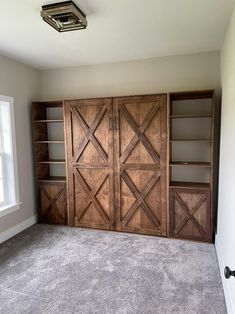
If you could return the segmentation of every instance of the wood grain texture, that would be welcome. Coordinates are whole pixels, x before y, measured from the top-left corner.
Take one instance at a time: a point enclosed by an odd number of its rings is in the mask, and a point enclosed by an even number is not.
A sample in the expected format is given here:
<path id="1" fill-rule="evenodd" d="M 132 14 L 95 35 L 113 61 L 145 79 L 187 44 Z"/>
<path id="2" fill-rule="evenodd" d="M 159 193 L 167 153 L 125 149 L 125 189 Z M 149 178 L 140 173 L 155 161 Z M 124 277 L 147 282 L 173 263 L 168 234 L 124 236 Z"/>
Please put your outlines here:
<path id="1" fill-rule="evenodd" d="M 56 143 L 59 141 L 48 141 L 48 134 L 47 123 L 62 122 L 63 120 L 54 119 L 52 120 L 48 120 L 47 113 L 47 108 L 59 108 L 63 107 L 63 101 L 50 101 L 48 102 L 32 102 L 32 117 L 33 139 L 36 178 L 37 200 L 37 205 L 39 216 L 39 221 L 41 222 L 61 224 L 66 224 L 67 217 L 66 210 L 67 197 L 66 192 L 66 177 L 52 177 L 50 174 L 50 164 L 64 164 L 65 160 L 49 160 L 49 143 Z"/>
<path id="2" fill-rule="evenodd" d="M 45 223 L 66 224 L 66 187 L 65 182 L 38 182 L 38 199 L 39 217 L 39 221 Z"/>
<path id="3" fill-rule="evenodd" d="M 213 241 L 215 224 L 215 217 L 217 202 L 217 181 L 218 159 L 218 122 L 216 117 L 217 113 L 215 101 L 215 93 L 213 90 L 199 91 L 172 93 L 169 96 L 170 113 L 169 120 L 170 145 L 174 142 L 180 141 L 198 142 L 204 142 L 208 141 L 210 145 L 210 160 L 201 161 L 172 161 L 172 153 L 169 149 L 169 168 L 171 173 L 173 167 L 180 166 L 188 167 L 197 171 L 197 166 L 202 170 L 210 167 L 210 176 L 207 182 L 193 182 L 193 178 L 188 182 L 173 182 L 170 174 L 169 178 L 170 194 L 170 204 L 169 208 L 170 224 L 170 236 L 203 241 Z M 202 123 L 207 116 L 212 117 L 209 120 L 210 133 L 207 139 L 176 139 L 172 129 L 172 118 L 182 119 L 183 124 L 186 118 L 198 118 L 198 126 L 200 129 L 200 120 Z M 184 107 L 185 113 L 182 110 L 179 115 L 174 115 L 175 109 L 174 104 L 178 101 L 188 101 L 188 108 Z M 197 111 L 195 105 L 197 100 L 203 100 L 207 101 L 207 110 L 201 106 Z M 194 114 L 189 114 L 190 105 L 193 105 L 193 110 Z M 185 180 L 182 175 L 181 180 Z"/>
<path id="4" fill-rule="evenodd" d="M 210 198 L 210 190 L 206 189 L 205 190 L 178 188 L 170 188 L 170 235 L 171 237 L 187 239 L 204 241 L 211 242 L 211 221 Z"/>
<path id="5" fill-rule="evenodd" d="M 34 102 L 32 111 L 36 177 L 37 181 L 39 211 L 42 221 L 61 223 L 67 219 L 68 225 L 75 226 L 167 236 L 202 241 L 212 241 L 216 218 L 218 154 L 218 135 L 217 120 L 219 120 L 219 111 L 216 106 L 214 90 L 207 90 L 154 95 L 134 96 L 94 99 L 42 102 Z M 205 139 L 199 138 L 175 138 L 172 132 L 172 120 L 177 119 L 191 119 L 195 118 L 201 119 L 211 116 L 211 136 Z M 172 141 L 176 146 L 179 141 L 196 143 L 209 142 L 211 146 L 211 156 L 210 161 L 204 161 L 172 160 Z M 184 165 L 186 167 L 193 167 L 197 172 L 197 167 L 205 168 L 211 167 L 211 175 L 209 183 L 172 181 L 171 168 Z M 173 114 L 172 105 L 174 101 L 205 99 L 211 99 L 211 112 L 202 112 Z M 65 140 L 48 140 L 47 123 L 64 123 Z M 48 146 L 52 144 L 65 144 L 66 160 L 50 160 Z M 62 164 L 66 163 L 66 177 L 50 177 L 50 166 L 54 163 Z M 47 118 L 47 108 L 63 107 L 63 117 Z M 67 212 L 63 212 L 66 205 L 66 191 L 67 189 L 68 207 Z M 59 190 L 63 184 L 63 191 Z"/>
<path id="6" fill-rule="evenodd" d="M 65 119 L 66 131 L 68 188 L 68 196 L 69 202 L 68 206 L 69 216 L 69 225 L 76 226 L 106 229 L 112 229 L 114 221 L 113 186 L 113 132 L 110 126 L 110 119 L 112 119 L 112 99 L 96 99 L 92 100 L 85 100 L 65 101 Z"/>
<path id="7" fill-rule="evenodd" d="M 114 130 L 115 180 L 115 190 L 116 230 L 148 234 L 152 234 L 166 236 L 167 182 L 167 166 L 166 162 L 167 138 L 166 95 L 152 95 L 150 96 L 122 97 L 114 99 L 115 131 Z"/>

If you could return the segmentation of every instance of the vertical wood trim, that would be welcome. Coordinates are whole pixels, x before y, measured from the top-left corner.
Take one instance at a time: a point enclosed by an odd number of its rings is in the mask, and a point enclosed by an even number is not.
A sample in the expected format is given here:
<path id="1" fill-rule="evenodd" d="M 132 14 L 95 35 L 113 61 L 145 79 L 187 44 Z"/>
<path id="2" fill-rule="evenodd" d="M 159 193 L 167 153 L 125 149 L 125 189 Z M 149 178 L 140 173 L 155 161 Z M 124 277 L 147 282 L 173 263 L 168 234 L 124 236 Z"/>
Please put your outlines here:
<path id="1" fill-rule="evenodd" d="M 174 231 L 174 199 L 175 193 L 173 189 L 169 190 L 169 227 L 168 225 L 169 232 L 169 236 L 172 237 L 174 236 L 173 229 Z"/>
<path id="2" fill-rule="evenodd" d="M 215 210 L 215 206 L 216 204 L 215 199 L 216 195 L 215 194 L 216 192 L 215 181 L 214 181 L 216 176 L 215 176 L 216 156 L 216 146 L 215 148 L 216 142 L 216 137 L 215 139 L 216 134 L 215 129 L 217 126 L 216 120 L 217 120 L 216 110 L 215 95 L 215 91 L 213 91 L 212 100 L 212 111 L 211 130 L 211 141 L 212 139 L 211 146 L 211 171 L 210 176 L 211 196 L 211 204 L 210 208 L 211 216 L 210 222 L 211 234 L 211 242 L 214 235 L 214 230 Z"/>
<path id="3" fill-rule="evenodd" d="M 109 176 L 109 190 L 111 194 L 109 198 L 109 205 L 112 210 L 112 214 L 110 227 L 108 227 L 112 230 L 115 226 L 115 200 L 114 173 L 114 130 L 109 130 L 109 147 L 108 152 Z M 107 122 L 109 125 L 110 120 L 114 121 L 113 106 L 113 99 L 110 99 L 110 103 L 106 100 L 106 104 L 109 109 L 108 110 L 108 122 Z"/>
<path id="4" fill-rule="evenodd" d="M 69 222 L 69 216 L 68 205 L 69 199 L 68 190 L 69 192 L 68 185 L 68 164 L 67 153 L 68 149 L 67 144 L 67 135 L 66 137 L 67 131 L 66 127 L 65 108 L 65 101 L 63 101 L 63 115 L 64 123 L 63 123 L 65 143 L 65 163 L 66 177 L 65 200 L 64 199 L 65 206 L 65 223 L 66 225 L 70 225 Z"/>
<path id="5" fill-rule="evenodd" d="M 168 200 L 167 194 L 168 190 L 167 185 L 168 187 L 168 162 L 167 133 L 167 97 L 166 95 L 162 95 L 160 100 L 161 106 L 161 143 L 160 158 L 161 188 L 161 211 L 162 215 L 161 224 L 161 235 L 167 236 L 167 215 L 168 203 L 167 198 Z"/>
<path id="6" fill-rule="evenodd" d="M 115 196 L 114 201 L 115 205 L 115 214 L 116 230 L 121 230 L 121 212 L 120 183 L 120 161 L 119 163 L 120 153 L 120 114 L 118 106 L 118 99 L 114 98 L 113 109 L 113 115 L 116 119 L 116 122 L 118 126 L 119 127 L 115 129 L 113 135 L 114 133 L 114 182 Z"/>
<path id="7" fill-rule="evenodd" d="M 166 217 L 166 231 L 168 238 L 170 234 L 170 194 L 169 187 L 171 178 L 170 177 L 170 172 L 171 170 L 169 165 L 172 152 L 171 149 L 171 144 L 169 140 L 170 138 L 170 116 L 171 112 L 170 103 L 170 95 L 168 92 L 167 97 L 167 152 L 166 157 L 167 155 L 166 168 L 167 173 L 166 176 L 167 183 L 166 192 L 166 199 L 167 197 L 166 206 L 167 210 Z"/>
<path id="8" fill-rule="evenodd" d="M 65 101 L 64 104 L 64 114 L 65 132 L 66 154 L 66 173 L 67 181 L 66 179 L 67 185 L 67 214 L 68 212 L 67 221 L 69 226 L 74 226 L 74 195 L 73 182 L 72 177 L 73 179 L 72 158 L 72 128 L 71 117 L 70 106 L 69 102 Z"/>

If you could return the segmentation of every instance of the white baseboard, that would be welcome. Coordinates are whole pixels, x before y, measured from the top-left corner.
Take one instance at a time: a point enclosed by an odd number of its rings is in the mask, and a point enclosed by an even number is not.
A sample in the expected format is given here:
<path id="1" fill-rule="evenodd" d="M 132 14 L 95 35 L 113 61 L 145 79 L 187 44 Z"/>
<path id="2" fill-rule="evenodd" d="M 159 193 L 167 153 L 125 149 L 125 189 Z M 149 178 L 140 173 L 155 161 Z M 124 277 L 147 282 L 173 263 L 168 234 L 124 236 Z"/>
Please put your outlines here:
<path id="1" fill-rule="evenodd" d="M 35 215 L 25 220 L 19 224 L 1 233 L 0 234 L 0 243 L 1 243 L 9 239 L 15 235 L 26 229 L 31 226 L 37 223 L 37 215 Z"/>
<path id="2" fill-rule="evenodd" d="M 218 237 L 216 237 L 215 242 L 216 251 L 219 264 L 219 267 L 223 285 L 225 298 L 226 303 L 227 307 L 228 314 L 234 314 L 235 312 L 235 304 L 233 304 L 233 302 L 229 286 L 228 281 L 224 276 L 224 267 L 227 265 L 225 265 L 222 253 L 220 242 L 218 239 Z"/>

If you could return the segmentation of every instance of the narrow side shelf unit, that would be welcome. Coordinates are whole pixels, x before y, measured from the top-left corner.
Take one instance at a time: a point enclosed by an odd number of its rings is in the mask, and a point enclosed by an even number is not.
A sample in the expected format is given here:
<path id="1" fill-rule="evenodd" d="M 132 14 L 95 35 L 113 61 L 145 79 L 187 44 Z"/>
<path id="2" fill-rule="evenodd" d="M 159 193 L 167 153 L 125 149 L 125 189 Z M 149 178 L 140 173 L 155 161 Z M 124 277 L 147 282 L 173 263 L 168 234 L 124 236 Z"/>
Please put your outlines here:
<path id="1" fill-rule="evenodd" d="M 50 101 L 48 102 L 32 102 L 32 108 L 33 140 L 34 144 L 35 166 L 37 197 L 37 203 L 40 222 L 44 222 L 60 224 L 66 224 L 67 217 L 66 180 L 65 166 L 66 162 L 65 158 L 64 133 L 64 110 L 63 101 Z"/>
<path id="2" fill-rule="evenodd" d="M 215 149 L 216 145 L 215 140 L 216 108 L 214 90 L 207 91 L 174 93 L 169 94 L 169 196 L 169 236 L 172 237 L 211 242 L 213 238 L 214 205 L 213 203 L 215 168 Z"/>

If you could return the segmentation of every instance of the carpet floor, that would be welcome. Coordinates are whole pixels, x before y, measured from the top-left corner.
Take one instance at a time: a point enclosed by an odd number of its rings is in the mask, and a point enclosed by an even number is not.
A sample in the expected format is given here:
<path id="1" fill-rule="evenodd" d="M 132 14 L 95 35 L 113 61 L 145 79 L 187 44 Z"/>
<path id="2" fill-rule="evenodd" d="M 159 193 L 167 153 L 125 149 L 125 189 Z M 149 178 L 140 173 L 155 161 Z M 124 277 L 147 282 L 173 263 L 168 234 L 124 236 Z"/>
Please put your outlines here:
<path id="1" fill-rule="evenodd" d="M 38 224 L 28 229 L 0 245 L 0 314 L 30 313 L 35 314 L 40 313 L 59 313 L 68 314 L 72 313 L 127 314 L 169 314 L 226 314 L 226 310 L 221 281 L 214 246 L 210 244 L 199 243 L 148 236 L 65 227 Z"/>

